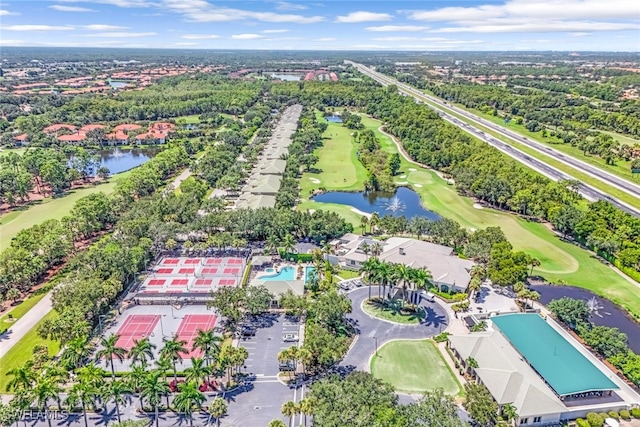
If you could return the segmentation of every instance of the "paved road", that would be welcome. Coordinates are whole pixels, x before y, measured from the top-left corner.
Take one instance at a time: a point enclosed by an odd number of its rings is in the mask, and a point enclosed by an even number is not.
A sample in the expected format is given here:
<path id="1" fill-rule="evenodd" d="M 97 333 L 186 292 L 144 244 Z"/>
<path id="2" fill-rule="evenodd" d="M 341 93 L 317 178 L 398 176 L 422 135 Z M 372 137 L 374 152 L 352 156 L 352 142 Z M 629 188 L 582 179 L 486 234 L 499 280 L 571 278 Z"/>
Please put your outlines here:
<path id="1" fill-rule="evenodd" d="M 4 334 L 0 336 L 0 357 L 4 356 L 11 348 L 48 313 L 52 310 L 51 294 L 50 293 L 45 296 L 33 307 L 14 323 L 10 326 L 8 331 Z"/>
<path id="2" fill-rule="evenodd" d="M 640 198 L 640 186 L 625 180 L 537 142 L 528 139 L 478 117 L 459 108 L 450 106 L 437 98 L 427 95 L 411 87 L 372 70 L 360 64 L 352 63 L 359 71 L 384 85 L 393 84 L 397 85 L 400 91 L 413 97 L 419 101 L 427 99 L 439 106 L 427 105 L 439 113 L 442 118 L 457 126 L 466 132 L 498 149 L 513 158 L 555 181 L 564 180 L 576 180 L 574 177 L 542 161 L 532 157 L 518 149 L 491 136 L 486 134 L 481 130 L 447 113 L 452 111 L 465 116 L 466 118 L 493 130 L 510 139 L 526 145 L 584 173 L 588 174 L 611 186 Z M 594 188 L 581 182 L 578 187 L 578 191 L 586 198 L 592 201 L 599 200 L 606 200 L 623 210 L 635 216 L 640 216 L 640 209 L 625 203 L 609 195 L 605 192 Z"/>
<path id="3" fill-rule="evenodd" d="M 362 311 L 361 305 L 368 298 L 369 292 L 368 286 L 349 291 L 348 296 L 352 301 L 352 312 L 349 317 L 358 331 L 358 336 L 355 342 L 340 365 L 345 368 L 358 370 L 369 371 L 369 359 L 375 353 L 376 341 L 379 348 L 386 342 L 395 339 L 421 339 L 431 337 L 446 329 L 449 319 L 445 309 L 438 304 L 425 301 L 421 302 L 427 314 L 423 323 L 416 325 L 403 325 L 384 321 L 371 316 Z M 377 295 L 378 291 L 377 287 L 372 287 L 372 295 Z"/>

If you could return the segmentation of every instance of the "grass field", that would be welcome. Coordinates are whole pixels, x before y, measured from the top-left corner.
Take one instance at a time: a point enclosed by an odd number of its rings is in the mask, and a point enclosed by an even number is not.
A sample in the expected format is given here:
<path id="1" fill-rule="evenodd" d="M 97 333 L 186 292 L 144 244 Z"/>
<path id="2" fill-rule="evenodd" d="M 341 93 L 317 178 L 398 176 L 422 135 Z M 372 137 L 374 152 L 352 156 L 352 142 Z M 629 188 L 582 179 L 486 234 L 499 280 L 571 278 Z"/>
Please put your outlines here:
<path id="1" fill-rule="evenodd" d="M 17 320 L 20 318 L 27 312 L 45 296 L 48 292 L 40 292 L 32 295 L 20 303 L 0 318 L 0 327 L 4 327 L 7 325 L 4 323 L 8 318 L 10 313 L 15 320 Z"/>
<path id="2" fill-rule="evenodd" d="M 398 300 L 386 302 L 390 305 L 382 306 L 379 302 L 367 300 L 362 305 L 362 309 L 368 314 L 381 319 L 397 323 L 415 325 L 421 322 L 425 316 L 425 312 L 421 309 L 410 314 L 401 312 L 401 302 Z"/>
<path id="3" fill-rule="evenodd" d="M 0 157 L 1 157 L 9 153 L 16 153 L 20 155 L 22 155 L 26 150 L 26 148 L 4 148 L 0 150 Z"/>
<path id="4" fill-rule="evenodd" d="M 125 171 L 123 173 L 115 175 L 105 183 L 67 192 L 64 196 L 56 198 L 47 198 L 38 203 L 25 208 L 10 212 L 0 217 L 0 250 L 6 249 L 11 242 L 11 239 L 20 231 L 50 219 L 59 219 L 67 215 L 77 200 L 88 195 L 99 192 L 104 192 L 108 194 L 114 191 L 117 181 L 130 173 Z"/>
<path id="5" fill-rule="evenodd" d="M 60 349 L 59 344 L 56 342 L 40 338 L 37 333 L 37 329 L 38 325 L 47 319 L 56 317 L 58 312 L 51 311 L 33 328 L 13 347 L 6 353 L 4 357 L 0 358 L 0 392 L 6 392 L 7 383 L 12 379 L 6 373 L 11 370 L 22 365 L 26 361 L 31 358 L 33 350 L 37 345 L 42 345 L 47 347 L 51 356 L 57 354 Z"/>
<path id="6" fill-rule="evenodd" d="M 360 273 L 355 271 L 341 269 L 336 272 L 336 276 L 337 275 L 346 280 L 346 279 L 350 279 L 360 277 Z"/>
<path id="7" fill-rule="evenodd" d="M 431 340 L 413 341 L 403 340 L 401 341 L 392 341 L 383 345 L 378 351 L 378 355 L 373 357 L 371 363 L 371 373 L 376 377 L 388 382 L 398 391 L 412 393 L 422 393 L 426 391 L 441 388 L 447 393 L 453 395 L 459 394 L 462 389 L 458 381 Z"/>
<path id="8" fill-rule="evenodd" d="M 632 138 L 628 136 L 619 134 L 614 132 L 599 130 L 598 129 L 599 132 L 607 134 L 611 136 L 620 143 L 623 144 L 632 146 L 638 144 L 640 144 L 640 140 Z"/>
<path id="9" fill-rule="evenodd" d="M 436 172 L 408 162 L 403 157 L 400 175 L 407 175 L 402 180 L 407 182 L 421 197 L 424 206 L 444 217 L 452 219 L 471 230 L 485 228 L 491 226 L 499 226 L 516 249 L 525 251 L 541 261 L 541 266 L 534 271 L 552 282 L 561 282 L 588 289 L 613 301 L 640 318 L 640 292 L 636 284 L 632 283 L 595 258 L 591 253 L 561 239 L 544 224 L 526 221 L 512 214 L 491 209 L 476 209 L 472 199 L 460 196 L 453 185 L 449 185 Z M 299 209 L 322 209 L 336 212 L 352 223 L 356 232 L 360 231 L 360 215 L 352 211 L 350 206 L 334 204 L 324 204 L 306 200 L 299 205 Z M 397 147 L 390 137 L 381 133 L 378 129 L 382 123 L 371 118 L 363 116 L 362 121 L 365 127 L 375 130 L 384 150 L 392 153 L 397 151 Z M 340 124 L 330 124 L 327 132 L 335 134 L 332 127 L 340 127 Z M 328 190 L 338 190 L 329 185 L 325 185 Z M 362 188 L 363 179 L 357 188 Z M 318 154 L 322 161 L 322 153 Z M 306 174 L 300 180 L 305 180 Z"/>

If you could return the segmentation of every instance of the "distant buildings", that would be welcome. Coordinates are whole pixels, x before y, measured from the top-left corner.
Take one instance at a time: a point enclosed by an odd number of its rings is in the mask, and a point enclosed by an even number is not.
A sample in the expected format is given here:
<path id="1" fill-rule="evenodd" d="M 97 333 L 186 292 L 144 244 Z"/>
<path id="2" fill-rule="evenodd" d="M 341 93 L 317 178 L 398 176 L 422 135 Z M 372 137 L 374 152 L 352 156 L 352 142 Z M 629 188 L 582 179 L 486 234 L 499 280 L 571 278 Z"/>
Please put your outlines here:
<path id="1" fill-rule="evenodd" d="M 115 126 L 112 132 L 104 134 L 107 125 L 97 124 L 91 124 L 83 126 L 80 128 L 70 124 L 55 124 L 48 126 L 43 129 L 43 133 L 54 137 L 59 141 L 74 144 L 80 144 L 90 137 L 101 139 L 101 142 L 110 145 L 126 145 L 134 141 L 141 144 L 162 144 L 166 143 L 170 133 L 174 131 L 175 127 L 174 123 L 162 122 L 157 122 L 149 125 L 146 131 L 141 125 L 129 123 Z M 12 137 L 17 145 L 27 145 L 30 137 L 25 133 Z"/>

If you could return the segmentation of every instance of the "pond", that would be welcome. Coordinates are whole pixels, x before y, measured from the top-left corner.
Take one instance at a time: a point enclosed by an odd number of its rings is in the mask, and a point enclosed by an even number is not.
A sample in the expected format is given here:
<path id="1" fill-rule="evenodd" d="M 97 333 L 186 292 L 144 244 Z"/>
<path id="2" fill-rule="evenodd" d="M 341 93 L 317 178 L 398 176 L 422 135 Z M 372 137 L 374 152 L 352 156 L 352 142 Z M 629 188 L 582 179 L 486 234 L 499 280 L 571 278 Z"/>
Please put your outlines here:
<path id="1" fill-rule="evenodd" d="M 343 122 L 340 116 L 334 115 L 330 115 L 332 116 L 325 116 L 325 118 L 328 122 L 337 123 L 341 123 Z"/>
<path id="2" fill-rule="evenodd" d="M 122 150 L 117 148 L 113 150 L 101 150 L 96 153 L 99 159 L 99 165 L 96 169 L 100 167 L 105 166 L 109 169 L 111 174 L 114 174 L 126 171 L 141 165 L 145 163 L 157 154 L 157 150 L 147 149 L 124 149 Z"/>
<path id="3" fill-rule="evenodd" d="M 283 74 L 273 73 L 269 75 L 273 78 L 285 81 L 298 81 L 302 79 L 302 74 Z"/>
<path id="4" fill-rule="evenodd" d="M 591 322 L 599 326 L 615 327 L 626 334 L 628 338 L 629 347 L 636 353 L 640 353 L 640 325 L 632 319 L 621 309 L 617 307 L 610 301 L 604 298 L 600 297 L 585 289 L 569 286 L 535 285 L 531 285 L 531 289 L 540 293 L 540 302 L 546 305 L 552 300 L 567 297 L 585 300 L 592 309 Z"/>
<path id="5" fill-rule="evenodd" d="M 376 212 L 381 216 L 387 215 L 400 216 L 404 216 L 408 218 L 419 217 L 425 217 L 431 220 L 438 220 L 442 218 L 435 213 L 424 208 L 422 205 L 419 195 L 411 189 L 404 187 L 399 187 L 395 193 L 379 192 L 372 192 L 368 193 L 360 192 L 328 192 L 312 197 L 312 200 L 317 202 L 343 204 L 351 206 L 363 212 L 371 214 Z"/>

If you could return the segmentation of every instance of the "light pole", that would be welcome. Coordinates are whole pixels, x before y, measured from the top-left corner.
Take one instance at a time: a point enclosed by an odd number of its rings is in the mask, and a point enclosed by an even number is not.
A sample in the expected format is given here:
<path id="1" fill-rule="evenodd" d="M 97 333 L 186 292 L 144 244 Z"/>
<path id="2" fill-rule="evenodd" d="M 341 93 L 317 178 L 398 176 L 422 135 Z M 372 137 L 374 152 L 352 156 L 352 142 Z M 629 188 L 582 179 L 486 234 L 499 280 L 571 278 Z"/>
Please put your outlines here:
<path id="1" fill-rule="evenodd" d="M 375 336 L 373 337 L 375 344 L 375 353 L 374 353 L 377 357 L 378 355 L 378 344 L 377 337 Z"/>
<path id="2" fill-rule="evenodd" d="M 98 318 L 99 320 L 100 333 L 104 332 L 103 331 L 103 328 L 102 319 L 107 317 L 107 315 L 105 314 L 101 315 L 100 314 Z"/>
<path id="3" fill-rule="evenodd" d="M 162 317 L 167 315 L 164 315 L 160 317 L 159 321 L 160 325 L 161 333 L 164 339 L 165 336 L 163 328 Z"/>

